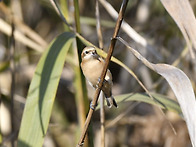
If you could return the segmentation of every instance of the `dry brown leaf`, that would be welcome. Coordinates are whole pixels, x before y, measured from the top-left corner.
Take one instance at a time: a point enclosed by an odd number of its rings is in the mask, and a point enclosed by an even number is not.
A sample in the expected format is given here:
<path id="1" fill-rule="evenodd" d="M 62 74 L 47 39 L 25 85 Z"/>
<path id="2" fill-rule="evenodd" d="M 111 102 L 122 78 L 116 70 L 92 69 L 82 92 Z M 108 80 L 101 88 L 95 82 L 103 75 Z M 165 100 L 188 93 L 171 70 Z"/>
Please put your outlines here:
<path id="1" fill-rule="evenodd" d="M 191 41 L 193 45 L 195 50 L 196 50 L 196 28 L 195 30 L 196 25 L 196 21 L 195 16 L 188 0 L 161 0 L 162 3 L 165 8 L 177 24 L 181 31 L 186 41 L 191 53 L 192 57 L 195 57 L 191 45 Z"/>
<path id="2" fill-rule="evenodd" d="M 31 48 L 34 49 L 39 52 L 43 52 L 44 50 L 43 46 L 42 46 L 37 43 L 33 41 L 27 37 L 17 29 L 14 32 L 15 39 L 18 41 Z M 11 25 L 10 25 L 2 19 L 0 17 L 0 32 L 2 32 L 9 36 L 11 35 Z"/>
<path id="3" fill-rule="evenodd" d="M 119 37 L 118 39 L 125 45 L 130 49 L 132 53 L 148 67 L 159 74 L 165 78 L 171 87 L 179 103 L 182 110 L 183 115 L 187 125 L 190 137 L 193 147 L 196 147 L 196 103 L 195 96 L 191 83 L 189 79 L 184 72 L 177 68 L 173 66 L 166 64 L 154 64 L 150 62 L 145 58 L 138 52 L 136 50 L 129 46 L 129 44 Z"/>
<path id="4" fill-rule="evenodd" d="M 147 42 L 146 38 L 145 38 L 138 33 L 124 20 L 121 27 L 124 32 L 131 38 L 136 42 L 141 45 L 143 46 L 151 52 L 156 58 L 161 59 L 161 56 L 159 54 L 152 45 Z M 115 20 L 117 20 L 118 16 L 118 12 L 114 9 L 110 3 L 105 0 L 99 0 L 99 1 L 106 10 L 111 17 Z"/>

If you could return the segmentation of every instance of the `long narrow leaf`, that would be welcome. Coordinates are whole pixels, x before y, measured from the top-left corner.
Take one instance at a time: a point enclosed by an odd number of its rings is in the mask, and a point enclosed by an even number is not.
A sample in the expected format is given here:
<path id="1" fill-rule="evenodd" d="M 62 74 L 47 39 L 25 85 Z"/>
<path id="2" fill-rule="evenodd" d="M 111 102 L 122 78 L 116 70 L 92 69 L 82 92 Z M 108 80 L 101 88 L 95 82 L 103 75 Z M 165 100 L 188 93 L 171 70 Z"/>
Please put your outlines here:
<path id="1" fill-rule="evenodd" d="M 196 104 L 195 95 L 193 89 L 193 88 L 189 79 L 185 73 L 179 69 L 173 66 L 166 64 L 154 64 L 150 62 L 145 58 L 138 52 L 136 50 L 129 46 L 129 44 L 119 37 L 118 39 L 129 49 L 130 49 L 133 54 L 144 64 L 151 69 L 159 74 L 165 78 L 171 87 L 179 103 L 182 110 L 183 115 L 186 122 L 190 137 L 193 147 L 196 147 Z"/>
<path id="2" fill-rule="evenodd" d="M 195 55 L 192 49 L 191 42 L 193 45 L 195 50 L 196 48 L 196 32 L 195 28 L 196 24 L 196 19 L 194 13 L 188 0 L 160 0 L 165 8 L 174 20 L 178 26 L 182 33 L 192 54 L 193 57 L 195 57 Z"/>
<path id="3" fill-rule="evenodd" d="M 115 96 L 115 100 L 116 99 L 119 106 L 123 103 L 125 103 L 131 101 L 135 101 L 142 102 L 150 104 L 157 105 L 157 104 L 162 108 L 167 110 L 176 112 L 176 113 L 180 114 L 182 113 L 179 105 L 177 102 L 162 95 L 158 94 L 152 94 L 152 95 L 154 99 L 151 99 L 147 94 L 133 93 L 127 93 L 129 94 L 124 94 Z M 100 108 L 100 106 L 96 107 L 99 108 Z"/>
<path id="4" fill-rule="evenodd" d="M 125 94 L 116 96 L 115 98 L 116 98 L 118 103 L 121 102 L 135 101 L 144 102 L 150 104 L 156 105 L 158 104 L 161 108 L 172 111 L 177 112 L 179 114 L 181 114 L 181 110 L 179 104 L 175 101 L 164 96 L 159 94 L 152 94 L 152 95 L 154 99 L 151 99 L 148 95 L 144 94 L 134 93 L 136 94 L 132 93 L 129 93 L 131 94 Z"/>
<path id="5" fill-rule="evenodd" d="M 44 137 L 47 131 L 48 126 L 55 97 L 59 81 L 63 67 L 66 57 L 66 55 L 74 38 L 74 34 L 66 32 L 57 37 L 51 44 L 42 56 L 38 64 L 33 78 L 29 89 L 26 103 L 22 120 L 21 127 L 19 133 L 18 143 L 18 147 L 41 147 L 43 143 Z"/>

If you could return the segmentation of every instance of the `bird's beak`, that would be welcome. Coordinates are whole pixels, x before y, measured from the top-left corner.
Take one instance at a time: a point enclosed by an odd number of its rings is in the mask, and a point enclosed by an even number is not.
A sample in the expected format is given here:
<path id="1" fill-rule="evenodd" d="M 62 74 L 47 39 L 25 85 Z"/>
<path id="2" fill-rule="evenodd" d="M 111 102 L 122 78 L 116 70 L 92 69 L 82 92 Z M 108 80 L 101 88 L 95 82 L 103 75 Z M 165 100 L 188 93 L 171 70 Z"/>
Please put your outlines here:
<path id="1" fill-rule="evenodd" d="M 98 59 L 99 56 L 98 55 L 96 52 L 92 52 L 91 54 L 93 58 Z"/>

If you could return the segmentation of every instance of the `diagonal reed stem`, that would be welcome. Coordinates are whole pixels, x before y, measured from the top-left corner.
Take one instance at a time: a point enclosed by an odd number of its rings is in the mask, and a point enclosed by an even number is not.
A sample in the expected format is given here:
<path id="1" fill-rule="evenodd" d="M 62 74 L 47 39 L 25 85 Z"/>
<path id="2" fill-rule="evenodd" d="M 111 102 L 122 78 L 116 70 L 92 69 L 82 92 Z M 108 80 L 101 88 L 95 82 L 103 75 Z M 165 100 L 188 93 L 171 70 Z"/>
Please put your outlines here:
<path id="1" fill-rule="evenodd" d="M 108 67 L 112 54 L 113 53 L 116 42 L 116 38 L 119 32 L 123 19 L 126 8 L 128 1 L 129 0 L 123 0 L 120 10 L 119 14 L 114 31 L 109 48 L 109 50 L 106 58 L 104 67 L 100 78 L 100 82 L 98 84 L 98 88 L 96 89 L 92 103 L 92 105 L 96 107 L 96 106 L 98 99 L 102 86 L 104 80 Z M 83 131 L 77 146 L 79 146 L 78 147 L 83 145 L 84 141 L 87 131 L 88 128 L 94 111 L 96 109 L 90 109 L 84 126 Z"/>

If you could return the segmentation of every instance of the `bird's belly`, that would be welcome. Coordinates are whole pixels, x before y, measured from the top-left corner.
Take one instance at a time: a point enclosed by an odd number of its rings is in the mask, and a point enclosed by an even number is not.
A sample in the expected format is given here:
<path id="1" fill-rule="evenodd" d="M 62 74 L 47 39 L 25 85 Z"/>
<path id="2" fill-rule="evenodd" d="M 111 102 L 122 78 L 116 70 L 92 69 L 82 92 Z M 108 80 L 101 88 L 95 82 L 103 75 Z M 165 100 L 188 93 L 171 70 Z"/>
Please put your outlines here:
<path id="1" fill-rule="evenodd" d="M 83 67 L 83 72 L 88 81 L 95 87 L 98 82 L 99 77 L 100 78 L 103 68 L 104 67 L 100 65 L 96 62 L 93 63 L 92 61 L 89 65 L 88 62 L 86 65 L 85 63 L 86 69 L 83 65 L 82 69 Z"/>

